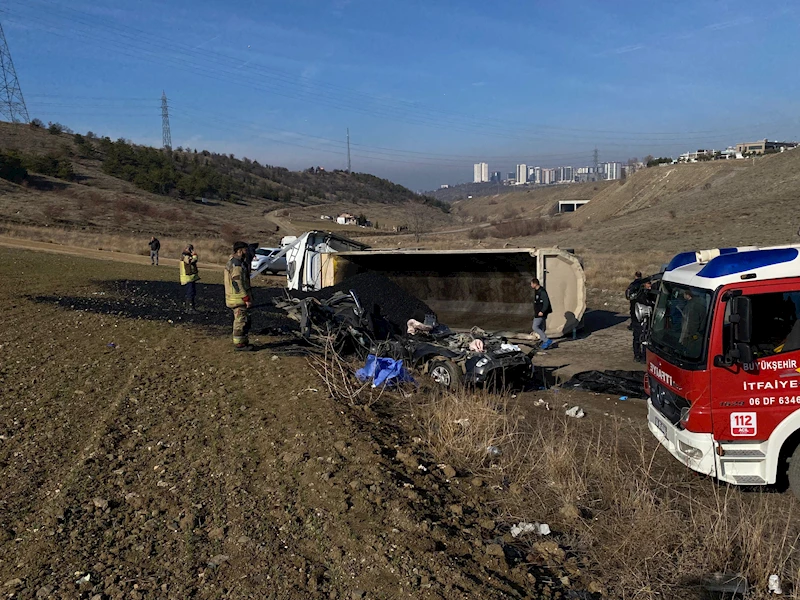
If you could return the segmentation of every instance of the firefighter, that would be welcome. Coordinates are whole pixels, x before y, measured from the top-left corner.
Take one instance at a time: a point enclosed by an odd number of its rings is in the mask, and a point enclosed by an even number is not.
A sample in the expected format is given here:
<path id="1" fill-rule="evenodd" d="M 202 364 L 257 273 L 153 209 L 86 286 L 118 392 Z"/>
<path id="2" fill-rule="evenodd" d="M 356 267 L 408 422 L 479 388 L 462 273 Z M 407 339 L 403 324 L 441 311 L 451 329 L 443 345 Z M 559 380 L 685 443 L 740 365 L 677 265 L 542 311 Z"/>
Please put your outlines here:
<path id="1" fill-rule="evenodd" d="M 233 244 L 233 253 L 224 270 L 224 285 L 226 306 L 233 310 L 233 342 L 236 351 L 251 351 L 255 348 L 249 344 L 248 334 L 250 327 L 250 322 L 248 310 L 252 305 L 252 295 L 250 285 L 249 261 L 247 261 L 248 245 L 244 242 L 238 241 Z"/>
<path id="2" fill-rule="evenodd" d="M 635 320 L 635 304 L 636 306 L 635 296 L 639 290 L 642 284 L 642 272 L 636 270 L 634 280 L 630 283 L 625 292 L 626 299 L 629 300 L 630 306 L 630 323 L 628 327 L 629 331 L 633 329 Z"/>
<path id="3" fill-rule="evenodd" d="M 198 256 L 194 249 L 193 245 L 189 244 L 182 252 L 180 263 L 180 284 L 185 287 L 185 294 L 184 309 L 186 313 L 197 313 L 195 304 L 196 292 L 196 282 L 200 279 L 197 266 Z"/>
<path id="4" fill-rule="evenodd" d="M 640 282 L 635 292 L 630 298 L 633 308 L 632 317 L 633 347 L 634 361 L 641 363 L 646 363 L 646 356 L 644 342 L 646 341 L 649 328 L 649 321 L 652 310 L 653 302 L 651 296 L 652 284 L 648 279 Z"/>

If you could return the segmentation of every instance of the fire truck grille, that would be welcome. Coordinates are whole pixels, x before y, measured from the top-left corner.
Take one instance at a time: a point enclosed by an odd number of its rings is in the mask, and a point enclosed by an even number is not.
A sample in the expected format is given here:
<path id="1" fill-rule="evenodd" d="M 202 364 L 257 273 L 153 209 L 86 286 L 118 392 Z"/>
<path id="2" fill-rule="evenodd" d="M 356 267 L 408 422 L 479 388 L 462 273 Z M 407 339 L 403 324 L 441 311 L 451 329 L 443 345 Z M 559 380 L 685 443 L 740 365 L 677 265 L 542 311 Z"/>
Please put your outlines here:
<path id="1" fill-rule="evenodd" d="M 682 410 L 690 408 L 690 403 L 685 399 L 670 391 L 654 378 L 650 375 L 649 379 L 650 389 L 650 396 L 653 406 L 674 425 L 678 427 L 682 427 L 680 423 Z"/>

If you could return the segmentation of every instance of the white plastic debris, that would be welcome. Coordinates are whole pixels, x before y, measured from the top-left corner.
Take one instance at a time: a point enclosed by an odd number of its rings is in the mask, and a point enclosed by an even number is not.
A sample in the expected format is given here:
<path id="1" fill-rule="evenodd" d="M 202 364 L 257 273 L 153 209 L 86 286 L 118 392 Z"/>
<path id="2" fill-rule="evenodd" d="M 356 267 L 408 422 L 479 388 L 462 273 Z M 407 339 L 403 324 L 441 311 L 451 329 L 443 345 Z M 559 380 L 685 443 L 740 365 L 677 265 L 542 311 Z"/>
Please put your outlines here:
<path id="1" fill-rule="evenodd" d="M 463 418 L 461 419 L 455 420 L 454 423 L 463 427 L 467 427 L 471 421 L 467 418 Z"/>
<path id="2" fill-rule="evenodd" d="M 512 537 L 516 538 L 523 534 L 535 532 L 541 535 L 549 535 L 551 532 L 549 525 L 545 523 L 541 524 L 537 523 L 521 522 L 511 527 L 510 532 Z"/>
<path id="3" fill-rule="evenodd" d="M 498 457 L 502 455 L 502 450 L 498 447 L 494 445 L 489 445 L 486 449 L 487 454 L 492 457 Z"/>
<path id="4" fill-rule="evenodd" d="M 81 577 L 74 582 L 79 585 L 83 583 L 86 583 L 90 582 L 91 576 L 87 572 L 87 574 L 82 577 Z"/>
<path id="5" fill-rule="evenodd" d="M 772 593 L 778 595 L 782 595 L 782 591 L 780 579 L 777 574 L 773 574 L 769 576 L 768 583 L 768 590 Z"/>
<path id="6" fill-rule="evenodd" d="M 575 418 L 584 418 L 585 414 L 582 408 L 576 405 L 566 411 L 565 415 Z"/>

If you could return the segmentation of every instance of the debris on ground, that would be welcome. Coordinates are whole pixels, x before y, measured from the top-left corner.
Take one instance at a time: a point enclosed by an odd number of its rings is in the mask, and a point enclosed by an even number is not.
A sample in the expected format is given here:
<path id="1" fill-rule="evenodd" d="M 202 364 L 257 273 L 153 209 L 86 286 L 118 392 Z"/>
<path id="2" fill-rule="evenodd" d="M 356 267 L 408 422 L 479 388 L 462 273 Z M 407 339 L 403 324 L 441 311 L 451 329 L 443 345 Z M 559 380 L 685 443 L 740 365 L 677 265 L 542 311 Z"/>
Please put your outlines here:
<path id="1" fill-rule="evenodd" d="M 524 534 L 534 532 L 542 536 L 549 535 L 551 532 L 549 525 L 545 523 L 545 524 L 525 522 L 519 522 L 519 523 L 511 527 L 510 532 L 512 537 L 516 538 Z"/>
<path id="2" fill-rule="evenodd" d="M 602 393 L 607 393 L 618 396 L 622 395 L 635 398 L 645 398 L 644 385 L 644 372 L 640 371 L 611 370 L 603 371 L 593 370 L 577 373 L 561 387 L 568 388 L 577 388 Z"/>
<path id="3" fill-rule="evenodd" d="M 585 414 L 582 408 L 576 405 L 566 411 L 566 416 L 577 418 L 584 418 Z"/>
<path id="4" fill-rule="evenodd" d="M 768 579 L 768 590 L 773 594 L 778 595 L 782 595 L 782 589 L 781 585 L 780 578 L 777 574 L 771 574 Z"/>
<path id="5" fill-rule="evenodd" d="M 749 587 L 747 579 L 740 574 L 722 573 L 717 572 L 710 575 L 703 580 L 702 585 L 706 591 L 738 597 L 745 598 L 748 594 Z"/>

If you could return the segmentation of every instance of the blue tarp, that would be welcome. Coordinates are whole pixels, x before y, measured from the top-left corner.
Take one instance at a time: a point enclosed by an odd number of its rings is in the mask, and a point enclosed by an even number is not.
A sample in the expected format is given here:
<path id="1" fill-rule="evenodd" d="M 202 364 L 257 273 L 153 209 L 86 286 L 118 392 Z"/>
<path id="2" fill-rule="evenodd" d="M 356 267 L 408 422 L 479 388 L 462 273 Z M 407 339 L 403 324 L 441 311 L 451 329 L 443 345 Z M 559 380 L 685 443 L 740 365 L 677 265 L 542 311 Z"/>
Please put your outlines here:
<path id="1" fill-rule="evenodd" d="M 389 358 L 380 358 L 371 354 L 366 359 L 365 366 L 356 372 L 356 377 L 363 382 L 373 379 L 372 387 L 377 387 L 385 384 L 388 387 L 392 387 L 398 383 L 405 382 L 415 382 L 403 365 L 403 360 L 396 360 Z"/>

